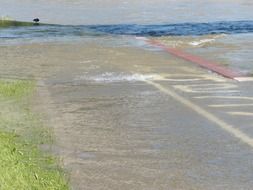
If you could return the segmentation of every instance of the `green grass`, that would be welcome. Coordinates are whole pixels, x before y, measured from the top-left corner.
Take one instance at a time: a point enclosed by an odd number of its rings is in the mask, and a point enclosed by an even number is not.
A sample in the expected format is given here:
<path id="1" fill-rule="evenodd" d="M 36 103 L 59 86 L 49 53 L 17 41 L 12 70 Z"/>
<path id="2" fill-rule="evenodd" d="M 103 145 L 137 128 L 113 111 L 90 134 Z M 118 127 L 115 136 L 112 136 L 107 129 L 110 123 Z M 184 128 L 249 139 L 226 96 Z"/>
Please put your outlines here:
<path id="1" fill-rule="evenodd" d="M 27 143 L 20 141 L 19 137 L 14 134 L 10 133 L 6 133 L 0 132 L 0 189 L 3 190 L 53 190 L 64 190 L 69 188 L 66 182 L 62 173 L 55 165 L 55 161 L 52 157 L 48 157 L 39 152 L 37 147 Z"/>
<path id="2" fill-rule="evenodd" d="M 43 127 L 37 116 L 30 111 L 28 103 L 35 86 L 33 82 L 23 81 L 0 81 L 0 102 L 1 106 L 0 115 L 0 190 L 65 190 L 69 189 L 66 177 L 57 164 L 57 160 L 53 157 L 41 151 L 38 147 L 42 144 L 49 143 L 51 138 L 49 129 Z"/>
<path id="3" fill-rule="evenodd" d="M 34 24 L 35 23 L 29 22 L 23 22 L 11 20 L 1 20 L 0 18 L 0 28 L 12 27 L 25 26 L 33 26 Z"/>
<path id="4" fill-rule="evenodd" d="M 34 88 L 34 82 L 28 81 L 10 81 L 4 80 L 6 81 L 0 81 L 0 97 L 7 98 L 20 98 L 26 96 L 24 95 L 29 95 Z"/>

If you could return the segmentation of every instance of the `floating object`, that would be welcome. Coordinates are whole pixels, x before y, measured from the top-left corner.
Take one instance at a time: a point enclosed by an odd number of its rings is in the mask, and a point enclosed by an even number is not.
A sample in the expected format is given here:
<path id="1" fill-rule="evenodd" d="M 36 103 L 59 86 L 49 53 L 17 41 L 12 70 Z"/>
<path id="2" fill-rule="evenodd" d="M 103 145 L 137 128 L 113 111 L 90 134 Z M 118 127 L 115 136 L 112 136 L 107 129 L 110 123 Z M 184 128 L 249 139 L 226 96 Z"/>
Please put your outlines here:
<path id="1" fill-rule="evenodd" d="M 33 18 L 33 22 L 38 23 L 40 21 L 39 18 L 35 18 L 34 20 Z"/>

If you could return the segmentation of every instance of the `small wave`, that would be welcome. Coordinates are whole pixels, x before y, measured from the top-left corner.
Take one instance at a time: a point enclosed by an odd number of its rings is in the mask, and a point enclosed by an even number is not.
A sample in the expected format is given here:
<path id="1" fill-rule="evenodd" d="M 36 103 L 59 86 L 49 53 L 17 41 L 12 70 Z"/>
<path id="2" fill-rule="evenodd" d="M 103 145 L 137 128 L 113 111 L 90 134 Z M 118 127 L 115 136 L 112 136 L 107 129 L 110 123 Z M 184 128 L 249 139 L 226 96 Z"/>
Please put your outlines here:
<path id="1" fill-rule="evenodd" d="M 126 82 L 134 82 L 150 80 L 157 80 L 161 78 L 159 75 L 155 74 L 141 74 L 135 73 L 135 74 L 117 73 L 111 72 L 107 72 L 99 75 L 87 77 L 88 76 L 81 76 L 76 78 L 75 81 L 82 81 L 82 80 L 94 82 L 101 83 L 109 83 Z"/>
<path id="2" fill-rule="evenodd" d="M 215 39 L 202 39 L 204 40 L 194 41 L 190 42 L 189 44 L 193 46 L 199 46 L 203 44 L 209 43 L 215 41 Z"/>
<path id="3" fill-rule="evenodd" d="M 204 46 L 208 44 L 214 43 L 216 40 L 216 39 L 221 38 L 227 36 L 224 34 L 220 35 L 213 35 L 210 37 L 211 36 L 207 36 L 207 38 L 202 39 L 198 39 L 194 41 L 189 42 L 188 44 L 192 46 L 195 46 L 200 47 Z"/>
<path id="4" fill-rule="evenodd" d="M 101 32 L 110 34 L 121 35 L 149 36 L 157 37 L 164 36 L 186 36 L 193 35 L 197 36 L 206 35 L 213 34 L 211 35 L 218 34 L 228 34 L 249 33 L 253 33 L 253 21 L 219 21 L 221 22 L 198 23 L 184 23 L 174 24 L 152 25 L 99 25 L 89 26 L 90 29 Z"/>
<path id="5" fill-rule="evenodd" d="M 173 48 L 192 48 L 206 47 L 213 44 L 218 42 L 218 38 L 219 39 L 226 37 L 228 35 L 222 34 L 218 34 L 220 35 L 214 35 L 196 36 L 170 36 L 156 37 L 155 40 L 158 41 L 163 44 Z"/>

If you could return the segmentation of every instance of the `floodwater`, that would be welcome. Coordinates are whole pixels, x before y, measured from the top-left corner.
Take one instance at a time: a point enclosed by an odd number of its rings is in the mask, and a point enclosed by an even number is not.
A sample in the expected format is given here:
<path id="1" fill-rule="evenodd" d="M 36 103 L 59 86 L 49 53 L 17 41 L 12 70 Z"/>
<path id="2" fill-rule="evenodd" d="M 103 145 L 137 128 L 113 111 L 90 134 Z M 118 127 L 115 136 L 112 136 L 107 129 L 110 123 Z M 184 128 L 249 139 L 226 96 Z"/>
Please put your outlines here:
<path id="1" fill-rule="evenodd" d="M 196 0 L 144 0 L 140 1 L 130 0 L 119 1 L 113 0 L 96 0 L 92 1 L 70 0 L 39 1 L 27 0 L 20 1 L 14 0 L 4 1 L 0 0 L 0 14 L 4 17 L 8 16 L 19 21 L 30 21 L 38 16 L 45 25 L 27 26 L 10 26 L 0 28 L 0 78 L 35 79 L 38 83 L 38 92 L 34 107 L 41 112 L 46 124 L 53 128 L 56 141 L 51 150 L 62 159 L 62 165 L 70 175 L 71 186 L 75 189 L 137 189 L 152 190 L 156 189 L 189 190 L 193 189 L 224 190 L 251 189 L 253 185 L 252 148 L 232 136 L 195 112 L 150 85 L 147 81 L 152 81 L 169 89 L 173 89 L 182 96 L 203 107 L 212 114 L 217 114 L 226 122 L 231 122 L 243 132 L 253 136 L 252 123 L 253 107 L 240 108 L 240 111 L 221 108 L 217 111 L 214 107 L 223 103 L 245 105 L 252 105 L 251 82 L 240 85 L 234 81 L 228 80 L 200 68 L 191 63 L 181 60 L 163 52 L 158 48 L 152 47 L 136 36 L 143 36 L 157 40 L 166 45 L 189 52 L 250 75 L 253 71 L 252 59 L 253 55 L 253 3 L 249 0 L 208 0 L 204 1 Z M 237 113 L 249 115 L 249 117 L 234 118 Z M 226 99 L 204 99 L 212 96 L 217 97 L 229 97 Z M 244 97 L 244 100 L 237 100 L 236 97 Z"/>
<path id="2" fill-rule="evenodd" d="M 173 47 L 182 48 L 190 52 L 204 57 L 245 73 L 252 74 L 253 66 L 251 62 L 253 53 L 252 49 L 253 15 L 252 11 L 253 3 L 248 0 L 236 0 L 234 1 L 224 0 L 220 2 L 215 0 L 200 1 L 198 0 L 160 0 L 156 1 L 146 0 L 142 1 L 126 0 L 118 1 L 112 0 L 102 1 L 98 0 L 92 1 L 86 1 L 76 0 L 72 1 L 64 0 L 44 1 L 40 0 L 35 2 L 31 0 L 18 1 L 14 0 L 8 1 L 0 1 L 0 16 L 5 17 L 20 21 L 32 21 L 32 19 L 38 17 L 43 23 L 54 24 L 49 26 L 9 28 L 0 31 L 0 44 L 8 44 L 29 42 L 68 41 L 66 42 L 76 41 L 95 40 L 102 36 L 116 44 L 135 46 L 141 44 L 131 39 L 127 40 L 122 43 L 115 35 L 158 37 L 158 39 Z"/>
<path id="3" fill-rule="evenodd" d="M 174 23 L 197 22 L 232 21 L 239 20 L 252 20 L 252 1 L 248 0 L 224 0 L 220 1 L 216 0 L 208 0 L 204 1 L 198 0 L 158 0 L 154 1 L 150 0 L 143 0 L 139 1 L 131 0 L 96 0 L 92 1 L 76 0 L 60 0 L 48 1 L 38 0 L 35 2 L 32 0 L 22 0 L 24 1 L 11 0 L 7 1 L 1 0 L 1 4 L 0 11 L 3 16 L 7 15 L 17 20 L 31 21 L 35 17 L 39 17 L 44 23 L 59 24 L 92 25 L 95 24 L 163 24 Z"/>

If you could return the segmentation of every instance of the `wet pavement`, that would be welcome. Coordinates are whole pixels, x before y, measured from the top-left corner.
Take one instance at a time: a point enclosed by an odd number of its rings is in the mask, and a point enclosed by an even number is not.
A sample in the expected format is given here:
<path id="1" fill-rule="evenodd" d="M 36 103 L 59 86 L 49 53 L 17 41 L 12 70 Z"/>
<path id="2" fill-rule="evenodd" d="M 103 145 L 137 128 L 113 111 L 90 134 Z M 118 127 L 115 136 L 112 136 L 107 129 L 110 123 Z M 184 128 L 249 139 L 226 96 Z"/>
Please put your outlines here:
<path id="1" fill-rule="evenodd" d="M 62 167 L 69 173 L 71 187 L 76 190 L 116 190 L 120 189 L 153 190 L 251 190 L 253 185 L 253 128 L 253 100 L 252 81 L 243 82 L 227 79 L 184 60 L 174 57 L 158 48 L 148 45 L 142 40 L 135 39 L 135 35 L 148 37 L 168 46 L 199 56 L 234 70 L 242 72 L 251 77 L 253 69 L 252 62 L 252 2 L 248 0 L 236 0 L 232 2 L 227 0 L 190 0 L 149 0 L 141 1 L 129 0 L 119 1 L 111 0 L 103 1 L 99 0 L 89 1 L 74 0 L 36 1 L 28 0 L 20 1 L 14 0 L 0 1 L 0 16 L 5 19 L 9 17 L 19 21 L 31 21 L 35 18 L 40 18 L 41 22 L 56 25 L 47 25 L 24 27 L 15 27 L 11 26 L 0 29 L 0 78 L 7 79 L 36 80 L 38 89 L 34 97 L 34 110 L 43 118 L 45 126 L 53 128 L 56 143 L 48 149 L 60 157 Z"/>
<path id="2" fill-rule="evenodd" d="M 252 50 L 253 42 L 251 33 L 247 34 L 231 35 L 222 34 L 218 35 L 192 36 L 181 37 L 183 36 L 177 37 L 165 36 L 157 38 L 152 38 L 169 47 L 180 49 L 191 54 L 201 57 L 210 61 L 213 61 L 222 65 L 249 75 L 252 75 L 252 68 L 251 70 L 252 64 L 251 62 L 252 58 Z"/>
<path id="3" fill-rule="evenodd" d="M 252 144 L 247 138 L 253 137 L 252 124 L 253 119 L 251 82 L 238 82 L 223 78 L 200 68 L 195 65 L 173 57 L 161 51 L 150 51 L 137 48 L 105 46 L 90 42 L 89 43 L 35 44 L 16 46 L 1 47 L 1 76 L 16 78 L 32 78 L 38 80 L 38 101 L 36 107 L 45 115 L 45 123 L 54 129 L 56 143 L 52 150 L 61 157 L 63 166 L 69 173 L 73 189 L 210 189 L 251 189 L 253 184 L 252 161 Z M 224 123 L 232 128 L 224 128 Z M 237 130 L 234 134 L 233 129 Z"/>

